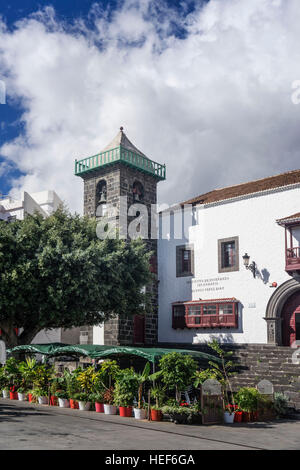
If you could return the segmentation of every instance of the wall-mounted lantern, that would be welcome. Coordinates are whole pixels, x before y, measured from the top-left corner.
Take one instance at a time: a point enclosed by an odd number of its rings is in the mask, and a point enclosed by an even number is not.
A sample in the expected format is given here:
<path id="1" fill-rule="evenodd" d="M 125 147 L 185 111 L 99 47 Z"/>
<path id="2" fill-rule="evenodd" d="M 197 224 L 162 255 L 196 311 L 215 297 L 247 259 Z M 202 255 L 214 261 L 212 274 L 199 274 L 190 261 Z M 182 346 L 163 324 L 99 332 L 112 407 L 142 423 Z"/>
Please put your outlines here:
<path id="1" fill-rule="evenodd" d="M 250 257 L 246 252 L 245 255 L 243 257 L 244 264 L 246 268 L 246 269 L 250 270 L 253 274 L 254 279 L 256 276 L 256 264 L 253 260 L 251 264 L 249 264 L 250 258 Z"/>

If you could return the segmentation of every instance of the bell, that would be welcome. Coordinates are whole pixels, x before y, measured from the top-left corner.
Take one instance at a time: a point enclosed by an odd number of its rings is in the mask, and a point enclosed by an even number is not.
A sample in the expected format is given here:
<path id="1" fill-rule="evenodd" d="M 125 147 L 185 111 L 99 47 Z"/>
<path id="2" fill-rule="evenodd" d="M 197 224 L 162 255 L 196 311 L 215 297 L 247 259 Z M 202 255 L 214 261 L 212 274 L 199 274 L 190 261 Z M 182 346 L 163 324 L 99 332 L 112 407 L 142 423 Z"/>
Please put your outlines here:
<path id="1" fill-rule="evenodd" d="M 101 203 L 106 202 L 106 196 L 103 192 L 101 193 L 100 194 L 100 201 L 99 202 Z"/>

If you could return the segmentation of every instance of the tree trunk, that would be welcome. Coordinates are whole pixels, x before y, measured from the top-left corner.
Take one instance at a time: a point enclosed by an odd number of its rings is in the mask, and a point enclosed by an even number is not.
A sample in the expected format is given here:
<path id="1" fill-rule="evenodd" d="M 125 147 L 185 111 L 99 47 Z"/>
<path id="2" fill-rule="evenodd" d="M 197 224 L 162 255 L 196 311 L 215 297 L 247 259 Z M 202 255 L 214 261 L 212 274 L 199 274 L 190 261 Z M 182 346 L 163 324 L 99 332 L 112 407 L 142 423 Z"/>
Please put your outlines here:
<path id="1" fill-rule="evenodd" d="M 2 332 L 2 338 L 5 343 L 7 348 L 12 348 L 16 346 L 30 344 L 38 332 L 41 331 L 41 328 L 37 326 L 30 329 L 29 328 L 25 329 L 18 337 L 15 331 L 15 327 L 8 323 L 1 323 L 0 328 Z"/>

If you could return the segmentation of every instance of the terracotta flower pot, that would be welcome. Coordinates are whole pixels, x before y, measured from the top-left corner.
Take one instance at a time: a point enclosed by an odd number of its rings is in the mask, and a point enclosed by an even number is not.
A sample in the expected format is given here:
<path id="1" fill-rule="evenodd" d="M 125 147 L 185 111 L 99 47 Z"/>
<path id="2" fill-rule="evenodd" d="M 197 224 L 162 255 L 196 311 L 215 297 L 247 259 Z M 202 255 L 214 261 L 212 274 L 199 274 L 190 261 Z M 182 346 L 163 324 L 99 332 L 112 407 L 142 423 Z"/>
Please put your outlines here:
<path id="1" fill-rule="evenodd" d="M 131 417 L 132 415 L 132 408 L 131 406 L 127 407 L 120 406 L 119 409 L 119 413 L 121 417 Z"/>
<path id="2" fill-rule="evenodd" d="M 243 412 L 241 411 L 236 411 L 235 413 L 234 422 L 242 422 L 243 416 Z"/>
<path id="3" fill-rule="evenodd" d="M 16 392 L 9 392 L 10 398 L 10 400 L 18 400 L 18 393 Z"/>
<path id="4" fill-rule="evenodd" d="M 95 411 L 99 413 L 104 413 L 104 405 L 101 403 L 95 402 Z"/>
<path id="5" fill-rule="evenodd" d="M 250 422 L 251 420 L 251 413 L 243 411 L 242 420 L 244 422 Z"/>
<path id="6" fill-rule="evenodd" d="M 29 403 L 31 403 L 33 399 L 33 397 L 31 393 L 28 393 L 28 399 Z"/>
<path id="7" fill-rule="evenodd" d="M 159 410 L 151 409 L 151 420 L 154 421 L 161 421 L 163 417 L 163 415 L 161 411 L 162 410 Z"/>
<path id="8" fill-rule="evenodd" d="M 70 408 L 73 409 L 79 409 L 79 405 L 77 401 L 72 399 L 69 400 L 70 404 Z"/>

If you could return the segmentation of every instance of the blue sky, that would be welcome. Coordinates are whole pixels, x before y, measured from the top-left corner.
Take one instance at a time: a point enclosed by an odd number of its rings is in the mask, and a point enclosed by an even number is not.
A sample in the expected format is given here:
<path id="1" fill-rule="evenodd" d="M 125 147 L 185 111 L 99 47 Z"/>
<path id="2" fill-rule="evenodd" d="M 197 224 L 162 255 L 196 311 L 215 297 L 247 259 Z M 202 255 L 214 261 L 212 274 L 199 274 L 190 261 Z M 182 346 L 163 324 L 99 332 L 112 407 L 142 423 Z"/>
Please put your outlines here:
<path id="1" fill-rule="evenodd" d="M 97 2 L 89 0 L 53 0 L 49 2 L 45 2 L 30 0 L 14 0 L 6 4 L 2 4 L 0 8 L 0 15 L 9 29 L 13 31 L 17 22 L 29 17 L 46 6 L 51 6 L 54 8 L 57 20 L 63 22 L 67 30 L 78 18 L 82 18 L 92 30 L 94 21 L 90 21 L 91 8 Z M 2 128 L 0 136 L 0 146 L 5 142 L 16 138 L 24 133 L 24 126 L 21 118 L 24 110 L 20 101 L 11 99 L 8 94 L 6 105 L 0 106 L 0 122 L 2 122 Z M 14 163 L 10 162 L 6 171 L 2 176 L 0 171 L 0 194 L 8 194 L 12 186 L 12 179 L 15 179 L 25 174 Z M 169 7 L 180 14 L 185 15 L 194 10 L 195 1 L 185 1 L 181 2 L 169 0 L 165 2 Z M 121 0 L 101 0 L 101 9 L 108 12 L 108 22 L 113 12 L 119 9 L 125 3 Z M 184 37 L 185 31 L 177 25 L 174 25 L 174 33 L 179 37 Z M 0 155 L 0 164 L 8 161 Z M 0 71 L 0 80 L 1 78 L 1 69 Z"/>
<path id="2" fill-rule="evenodd" d="M 159 184 L 159 202 L 174 203 L 216 188 L 264 177 L 299 168 L 300 137 L 299 133 L 300 105 L 295 105 L 291 99 L 293 82 L 300 79 L 300 29 L 300 0 L 211 0 L 207 1 L 131 0 L 94 2 L 86 0 L 54 0 L 49 3 L 24 0 L 17 0 L 0 6 L 0 79 L 6 83 L 7 103 L 0 105 L 0 192 L 17 197 L 22 190 L 32 192 L 54 189 L 72 210 L 82 211 L 82 181 L 73 175 L 74 159 L 95 154 L 108 144 L 122 125 L 130 140 L 152 159 L 167 165 L 167 181 Z"/>

